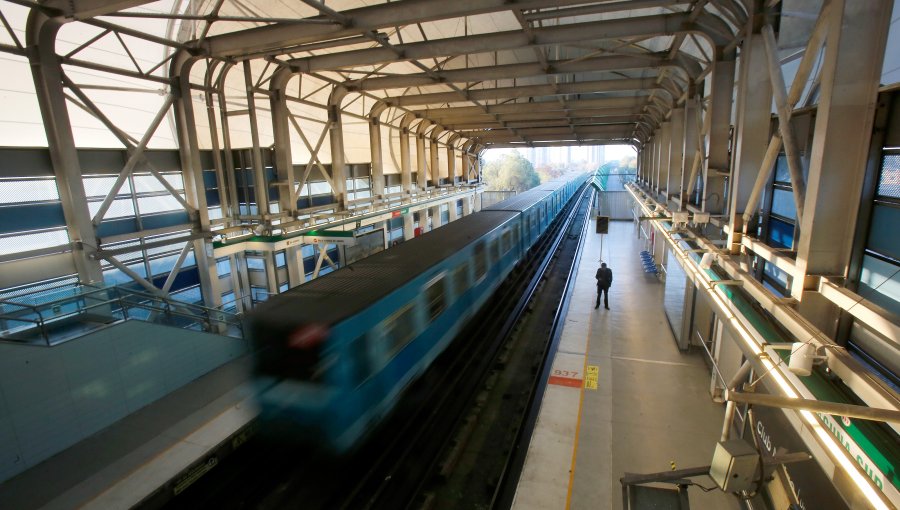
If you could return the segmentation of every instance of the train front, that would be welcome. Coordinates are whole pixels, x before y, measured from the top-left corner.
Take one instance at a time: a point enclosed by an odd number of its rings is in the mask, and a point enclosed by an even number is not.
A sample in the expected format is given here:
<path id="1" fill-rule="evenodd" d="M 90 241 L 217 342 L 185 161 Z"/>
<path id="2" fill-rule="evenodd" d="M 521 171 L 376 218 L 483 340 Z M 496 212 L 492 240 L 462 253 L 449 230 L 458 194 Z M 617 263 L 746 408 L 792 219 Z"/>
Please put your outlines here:
<path id="1" fill-rule="evenodd" d="M 250 334 L 255 356 L 255 365 L 261 409 L 259 420 L 260 432 L 269 438 L 293 444 L 306 444 L 339 453 L 350 447 L 354 441 L 346 437 L 346 420 L 354 413 L 343 396 L 344 389 L 335 370 L 341 363 L 339 351 L 330 324 L 306 320 L 298 316 L 295 308 L 279 299 L 261 305 L 248 316 L 246 330 Z"/>

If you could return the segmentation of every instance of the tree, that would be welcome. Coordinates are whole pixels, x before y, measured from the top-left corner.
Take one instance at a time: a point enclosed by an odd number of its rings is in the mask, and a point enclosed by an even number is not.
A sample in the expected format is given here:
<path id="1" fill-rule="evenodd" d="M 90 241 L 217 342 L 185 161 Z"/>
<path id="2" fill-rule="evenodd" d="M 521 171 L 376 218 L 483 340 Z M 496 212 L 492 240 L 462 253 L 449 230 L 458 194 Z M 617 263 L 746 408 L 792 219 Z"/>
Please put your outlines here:
<path id="1" fill-rule="evenodd" d="M 519 192 L 528 190 L 540 184 L 540 178 L 530 162 L 517 151 L 510 154 L 504 154 L 500 158 L 486 164 L 483 168 L 483 179 L 489 190 L 514 190 Z"/>

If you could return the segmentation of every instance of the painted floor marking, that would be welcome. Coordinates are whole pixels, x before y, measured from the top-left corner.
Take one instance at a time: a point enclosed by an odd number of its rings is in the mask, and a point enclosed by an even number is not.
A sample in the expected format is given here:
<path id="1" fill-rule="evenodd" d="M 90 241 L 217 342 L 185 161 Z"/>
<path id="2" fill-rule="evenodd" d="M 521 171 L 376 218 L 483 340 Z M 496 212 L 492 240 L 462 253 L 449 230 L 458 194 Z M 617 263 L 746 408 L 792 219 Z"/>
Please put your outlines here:
<path id="1" fill-rule="evenodd" d="M 695 367 L 699 365 L 686 363 L 678 362 L 674 362 L 655 360 L 644 359 L 627 357 L 615 356 L 611 356 L 612 359 L 650 363 L 675 366 Z"/>
<path id="2" fill-rule="evenodd" d="M 584 387 L 587 389 L 597 390 L 598 386 L 599 371 L 599 367 L 594 365 L 588 365 L 586 371 L 584 383 Z"/>
<path id="3" fill-rule="evenodd" d="M 572 495 L 580 432 L 582 417 L 582 413 L 584 402 L 585 386 L 581 385 L 579 389 L 579 404 L 577 414 L 575 434 L 570 468 L 565 507 L 565 510 L 570 510 L 571 507 Z M 593 314 L 589 314 L 588 328 L 586 334 L 582 370 L 588 375 L 591 368 L 598 368 L 587 365 L 590 349 L 590 339 L 593 326 Z M 599 374 L 597 370 L 594 374 Z"/>

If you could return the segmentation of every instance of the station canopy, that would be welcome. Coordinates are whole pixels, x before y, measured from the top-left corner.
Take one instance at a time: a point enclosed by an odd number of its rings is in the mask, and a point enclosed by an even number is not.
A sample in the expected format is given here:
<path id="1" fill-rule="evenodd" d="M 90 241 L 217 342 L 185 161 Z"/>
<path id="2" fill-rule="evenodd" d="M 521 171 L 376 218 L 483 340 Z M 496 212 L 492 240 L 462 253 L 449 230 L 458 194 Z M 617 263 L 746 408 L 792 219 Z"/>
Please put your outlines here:
<path id="1" fill-rule="evenodd" d="M 322 130 L 330 113 L 343 116 L 346 162 L 369 160 L 369 120 L 374 114 L 385 127 L 386 172 L 397 172 L 398 128 L 438 130 L 441 141 L 467 150 L 500 147 L 612 144 L 642 145 L 673 108 L 706 89 L 717 61 L 734 61 L 748 14 L 742 1 L 619 0 L 598 2 L 555 0 L 418 0 L 387 2 L 352 0 L 300 1 L 226 0 L 178 1 L 16 0 L 1 8 L 8 29 L 0 31 L 5 83 L 0 125 L 6 145 L 47 146 L 25 47 L 51 44 L 62 63 L 72 127 L 78 147 L 122 147 L 121 132 L 139 141 L 162 109 L 166 116 L 149 141 L 149 148 L 177 148 L 176 108 L 166 110 L 169 94 L 190 92 L 197 141 L 201 149 L 215 148 L 223 134 L 216 126 L 227 115 L 230 147 L 252 147 L 254 133 L 261 146 L 274 145 L 270 101 L 281 94 L 289 98 L 292 160 L 305 164 L 314 153 L 322 162 L 332 158 Z M 821 5 L 817 2 L 784 0 L 781 26 L 783 52 L 804 46 Z M 240 114 L 254 107 L 257 122 Z"/>

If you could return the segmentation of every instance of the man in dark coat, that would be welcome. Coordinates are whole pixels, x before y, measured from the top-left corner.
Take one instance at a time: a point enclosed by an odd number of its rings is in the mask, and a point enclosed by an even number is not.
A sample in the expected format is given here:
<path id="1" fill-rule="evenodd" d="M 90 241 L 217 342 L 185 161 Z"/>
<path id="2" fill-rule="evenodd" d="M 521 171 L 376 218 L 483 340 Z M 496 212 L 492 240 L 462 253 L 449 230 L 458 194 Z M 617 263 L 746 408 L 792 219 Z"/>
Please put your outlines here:
<path id="1" fill-rule="evenodd" d="M 607 310 L 609 309 L 608 302 L 608 292 L 613 280 L 612 270 L 608 268 L 606 263 L 601 263 L 601 267 L 597 269 L 596 277 L 598 294 L 595 309 L 599 308 L 601 294 L 604 298 L 604 305 Z"/>

